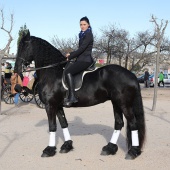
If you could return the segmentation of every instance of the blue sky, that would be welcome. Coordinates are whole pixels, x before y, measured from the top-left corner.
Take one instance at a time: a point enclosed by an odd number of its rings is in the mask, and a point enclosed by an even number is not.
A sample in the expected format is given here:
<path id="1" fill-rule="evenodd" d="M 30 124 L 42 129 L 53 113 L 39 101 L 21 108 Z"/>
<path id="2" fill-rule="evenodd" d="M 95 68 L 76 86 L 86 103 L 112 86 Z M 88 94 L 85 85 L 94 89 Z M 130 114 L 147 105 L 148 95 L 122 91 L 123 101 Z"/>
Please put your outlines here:
<path id="1" fill-rule="evenodd" d="M 120 28 L 124 29 L 130 32 L 130 35 L 133 36 L 138 32 L 148 30 L 152 31 L 154 29 L 154 25 L 149 21 L 152 14 L 158 18 L 158 23 L 162 19 L 170 21 L 170 0 L 83 0 L 85 1 L 77 0 L 31 0 L 27 1 L 19 0 L 0 0 L 0 8 L 4 8 L 5 21 L 6 21 L 5 25 L 8 29 L 10 21 L 8 21 L 10 13 L 14 13 L 14 25 L 12 33 L 14 40 L 11 45 L 11 53 L 16 53 L 17 40 L 20 27 L 26 24 L 30 31 L 31 35 L 33 35 L 44 39 L 50 42 L 52 37 L 56 35 L 60 38 L 71 38 L 78 34 L 80 30 L 79 25 L 79 21 L 82 16 L 87 16 L 90 20 L 94 33 L 100 35 L 100 29 L 111 24 L 116 24 Z M 8 37 L 4 32 L 0 30 L 0 49 L 2 49 L 6 43 Z M 170 37 L 170 22 L 165 32 L 166 36 Z M 1 25 L 1 19 L 0 22 Z"/>

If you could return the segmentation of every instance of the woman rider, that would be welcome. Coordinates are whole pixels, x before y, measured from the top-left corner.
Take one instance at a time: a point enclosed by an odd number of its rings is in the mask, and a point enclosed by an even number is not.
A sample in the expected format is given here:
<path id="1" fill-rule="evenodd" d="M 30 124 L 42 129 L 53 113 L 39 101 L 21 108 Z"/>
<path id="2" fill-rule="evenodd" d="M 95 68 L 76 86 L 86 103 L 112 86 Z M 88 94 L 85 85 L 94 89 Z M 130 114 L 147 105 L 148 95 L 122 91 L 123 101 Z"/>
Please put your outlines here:
<path id="1" fill-rule="evenodd" d="M 74 86 L 73 76 L 88 68 L 93 62 L 92 54 L 93 40 L 93 36 L 92 31 L 89 20 L 87 17 L 84 17 L 80 19 L 80 25 L 81 31 L 79 34 L 79 47 L 76 51 L 66 54 L 67 60 L 72 60 L 70 59 L 76 58 L 76 59 L 75 63 L 70 66 L 65 72 L 65 75 L 68 86 L 68 97 L 69 98 L 65 99 L 64 104 L 65 107 L 69 107 L 74 103 L 78 102 L 78 100 L 75 95 Z"/>

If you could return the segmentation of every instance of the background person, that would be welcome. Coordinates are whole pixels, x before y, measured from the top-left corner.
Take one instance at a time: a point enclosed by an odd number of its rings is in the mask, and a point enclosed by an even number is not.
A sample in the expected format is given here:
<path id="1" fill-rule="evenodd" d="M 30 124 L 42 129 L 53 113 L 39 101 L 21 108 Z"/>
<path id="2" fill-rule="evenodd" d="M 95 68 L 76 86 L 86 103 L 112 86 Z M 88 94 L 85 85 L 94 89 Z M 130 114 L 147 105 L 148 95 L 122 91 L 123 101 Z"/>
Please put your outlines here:
<path id="1" fill-rule="evenodd" d="M 8 62 L 6 62 L 5 73 L 11 73 L 11 71 L 12 65 Z"/>
<path id="2" fill-rule="evenodd" d="M 5 64 L 3 62 L 1 65 L 1 70 L 3 76 L 5 72 Z"/>
<path id="3" fill-rule="evenodd" d="M 144 83 L 146 88 L 150 87 L 149 86 L 149 73 L 146 69 L 144 77 Z"/>
<path id="4" fill-rule="evenodd" d="M 19 95 L 22 90 L 22 81 L 20 76 L 16 73 L 14 73 L 11 77 L 11 92 L 14 96 L 14 102 L 15 106 L 18 106 L 19 96 Z"/>
<path id="5" fill-rule="evenodd" d="M 160 88 L 160 83 L 162 83 L 163 84 L 163 88 L 164 86 L 164 75 L 162 71 L 161 72 L 159 75 L 159 80 L 158 85 Z"/>
<path id="6" fill-rule="evenodd" d="M 26 71 L 27 71 L 29 72 L 25 72 L 24 75 L 23 82 L 23 86 L 27 87 L 29 90 L 32 90 L 32 87 L 35 80 L 34 76 L 35 72 L 33 71 L 28 71 L 32 68 L 31 67 L 27 67 Z"/>

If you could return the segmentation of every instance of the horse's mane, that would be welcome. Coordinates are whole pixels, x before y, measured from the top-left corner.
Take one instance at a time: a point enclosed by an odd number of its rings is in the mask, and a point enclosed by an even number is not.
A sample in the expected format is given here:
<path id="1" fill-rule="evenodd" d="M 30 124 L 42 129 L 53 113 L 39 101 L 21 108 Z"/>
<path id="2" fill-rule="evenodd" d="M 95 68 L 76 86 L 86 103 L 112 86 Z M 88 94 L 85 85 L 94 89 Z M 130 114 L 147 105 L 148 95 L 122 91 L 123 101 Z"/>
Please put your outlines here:
<path id="1" fill-rule="evenodd" d="M 34 54 L 35 66 L 38 67 L 47 66 L 53 64 L 58 63 L 62 61 L 66 60 L 66 59 L 62 54 L 61 52 L 48 42 L 47 41 L 37 37 L 33 36 L 30 37 L 32 48 L 34 48 Z M 59 73 L 63 68 L 59 66 L 60 67 L 52 67 L 47 69 L 43 69 L 39 72 L 38 70 L 37 73 L 37 74 L 41 74 L 41 78 L 40 82 L 45 83 L 49 82 L 48 83 L 50 89 L 50 85 L 52 88 L 52 85 L 56 79 L 57 74 L 59 74 Z"/>
<path id="2" fill-rule="evenodd" d="M 31 36 L 31 41 L 34 45 L 38 51 L 39 56 L 41 56 L 41 59 L 39 58 L 39 64 L 41 64 L 40 62 L 43 62 L 43 65 L 45 65 L 57 63 L 65 60 L 66 59 L 62 54 L 61 52 L 48 42 L 47 41 L 37 37 L 33 36 Z"/>

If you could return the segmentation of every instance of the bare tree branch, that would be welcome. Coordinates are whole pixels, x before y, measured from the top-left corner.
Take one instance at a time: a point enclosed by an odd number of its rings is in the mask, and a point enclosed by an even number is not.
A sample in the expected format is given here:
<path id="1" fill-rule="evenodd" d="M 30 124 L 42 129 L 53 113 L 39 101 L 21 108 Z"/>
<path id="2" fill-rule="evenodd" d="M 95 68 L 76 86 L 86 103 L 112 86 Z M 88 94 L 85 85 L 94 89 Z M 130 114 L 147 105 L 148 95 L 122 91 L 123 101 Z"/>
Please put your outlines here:
<path id="1" fill-rule="evenodd" d="M 5 53 L 9 54 L 10 45 L 13 39 L 12 35 L 11 34 L 12 32 L 14 19 L 14 15 L 12 14 L 10 14 L 10 19 L 11 25 L 10 23 L 10 28 L 11 29 L 7 30 L 4 25 L 5 22 L 3 9 L 0 10 L 0 11 L 2 23 L 1 26 L 1 30 L 2 30 L 7 33 L 9 37 L 8 41 L 6 45 L 1 51 Z"/>

